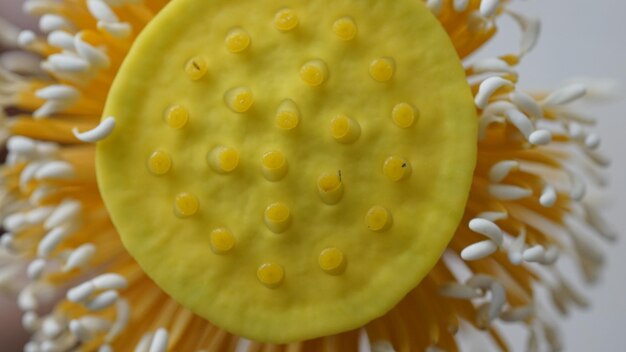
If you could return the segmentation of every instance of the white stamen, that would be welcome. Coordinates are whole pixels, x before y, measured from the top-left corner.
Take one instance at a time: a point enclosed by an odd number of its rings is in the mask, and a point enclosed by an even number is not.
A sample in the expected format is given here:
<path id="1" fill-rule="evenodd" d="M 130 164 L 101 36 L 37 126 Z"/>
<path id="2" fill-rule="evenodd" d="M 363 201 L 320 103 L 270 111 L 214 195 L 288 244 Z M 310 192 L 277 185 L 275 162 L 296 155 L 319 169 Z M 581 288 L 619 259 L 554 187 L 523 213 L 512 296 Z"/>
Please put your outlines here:
<path id="1" fill-rule="evenodd" d="M 36 179 L 41 180 L 66 180 L 74 178 L 75 174 L 74 168 L 70 163 L 63 161 L 52 161 L 45 164 L 37 171 L 35 175 Z"/>
<path id="2" fill-rule="evenodd" d="M 41 352 L 41 351 L 37 342 L 31 341 L 27 342 L 24 347 L 24 352 Z"/>
<path id="3" fill-rule="evenodd" d="M 488 58 L 479 60 L 472 64 L 472 68 L 475 74 L 488 73 L 497 72 L 514 73 L 515 71 L 511 68 L 507 62 L 501 59 L 497 58 Z"/>
<path id="4" fill-rule="evenodd" d="M 52 100 L 65 102 L 72 103 L 80 98 L 80 92 L 75 88 L 71 86 L 59 84 L 51 85 L 36 91 L 35 94 L 38 98 L 48 100 Z"/>
<path id="5" fill-rule="evenodd" d="M 91 339 L 92 335 L 87 329 L 80 321 L 81 320 L 72 320 L 69 324 L 69 328 L 73 335 L 80 341 L 87 341 Z"/>
<path id="6" fill-rule="evenodd" d="M 494 197 L 499 200 L 512 201 L 522 199 L 528 197 L 532 195 L 532 190 L 524 188 L 518 186 L 503 184 L 492 184 L 488 186 L 489 193 Z"/>
<path id="7" fill-rule="evenodd" d="M 500 319 L 504 321 L 511 322 L 518 322 L 527 320 L 533 313 L 533 306 L 531 305 L 524 306 L 512 308 L 502 312 L 500 315 Z"/>
<path id="8" fill-rule="evenodd" d="M 20 231 L 28 224 L 27 217 L 22 213 L 13 213 L 6 217 L 3 222 L 3 227 L 10 232 L 15 233 Z"/>
<path id="9" fill-rule="evenodd" d="M 58 101 L 47 101 L 32 114 L 35 119 L 41 119 L 45 117 L 48 117 L 67 108 L 68 104 Z"/>
<path id="10" fill-rule="evenodd" d="M 586 192 L 586 185 L 584 180 L 574 171 L 567 172 L 570 177 L 571 187 L 570 192 L 570 196 L 573 200 L 577 201 L 581 200 L 584 196 Z"/>
<path id="11" fill-rule="evenodd" d="M 0 246 L 6 250 L 10 252 L 16 251 L 15 250 L 15 241 L 13 235 L 10 233 L 4 233 L 0 239 Z"/>
<path id="12" fill-rule="evenodd" d="M 90 67 L 89 62 L 84 59 L 79 57 L 66 54 L 53 54 L 48 57 L 48 61 L 50 64 L 53 70 L 62 72 L 67 73 L 84 73 L 89 71 Z"/>
<path id="13" fill-rule="evenodd" d="M 442 8 L 443 2 L 442 0 L 427 0 L 426 6 L 428 7 L 433 14 L 438 15 L 440 14 Z"/>
<path id="14" fill-rule="evenodd" d="M 99 21 L 112 22 L 119 22 L 119 18 L 109 6 L 104 2 L 100 0 L 87 0 L 87 6 L 89 11 L 95 19 Z"/>
<path id="15" fill-rule="evenodd" d="M 25 48 L 29 47 L 30 46 L 36 42 L 37 38 L 36 34 L 33 32 L 29 30 L 24 30 L 18 35 L 17 42 L 20 47 Z"/>
<path id="16" fill-rule="evenodd" d="M 76 127 L 72 131 L 75 137 L 80 140 L 84 142 L 90 143 L 94 143 L 104 139 L 110 135 L 113 131 L 115 127 L 116 122 L 114 117 L 108 117 L 101 121 L 99 125 L 91 130 L 84 132 L 80 133 Z"/>
<path id="17" fill-rule="evenodd" d="M 478 136 L 479 140 L 483 140 L 486 136 L 486 132 L 488 127 L 493 123 L 503 123 L 505 122 L 504 118 L 497 116 L 484 113 L 480 118 L 479 121 L 479 129 Z"/>
<path id="18" fill-rule="evenodd" d="M 57 12 L 60 8 L 60 3 L 49 0 L 26 0 L 22 7 L 23 12 L 35 16 L 42 16 L 48 13 L 52 13 Z"/>
<path id="19" fill-rule="evenodd" d="M 27 269 L 27 276 L 32 280 L 38 280 L 41 276 L 46 266 L 46 263 L 44 259 L 39 258 L 34 260 L 29 264 L 29 265 Z"/>
<path id="20" fill-rule="evenodd" d="M 54 14 L 45 14 L 40 18 L 39 25 L 40 30 L 44 33 L 49 33 L 53 31 L 58 30 L 75 31 L 76 29 L 73 23 L 66 18 L 62 16 Z"/>
<path id="21" fill-rule="evenodd" d="M 23 311 L 34 311 L 38 308 L 38 303 L 36 298 L 34 294 L 32 286 L 26 286 L 19 294 L 17 299 L 19 308 Z"/>
<path id="22" fill-rule="evenodd" d="M 29 199 L 29 202 L 33 205 L 40 205 L 42 201 L 48 197 L 49 196 L 56 192 L 56 188 L 52 187 L 48 185 L 41 185 L 33 191 Z"/>
<path id="23" fill-rule="evenodd" d="M 439 294 L 446 297 L 461 299 L 471 299 L 478 298 L 483 296 L 482 292 L 474 287 L 467 285 L 451 282 L 441 284 L 439 290 Z"/>
<path id="24" fill-rule="evenodd" d="M 43 257 L 48 257 L 56 248 L 67 236 L 71 234 L 73 229 L 70 227 L 67 226 L 63 227 L 58 227 L 54 228 L 47 233 L 39 243 L 37 252 L 38 256 Z"/>
<path id="25" fill-rule="evenodd" d="M 99 347 L 98 352 L 114 352 L 111 346 L 107 344 L 106 344 Z"/>
<path id="26" fill-rule="evenodd" d="M 59 148 L 58 144 L 51 142 L 38 142 L 35 147 L 36 147 L 36 154 L 41 158 L 50 158 L 55 157 L 59 149 Z"/>
<path id="27" fill-rule="evenodd" d="M 169 335 L 167 331 L 163 328 L 159 328 L 155 333 L 150 346 L 149 352 L 166 352 L 168 345 L 169 339 Z"/>
<path id="28" fill-rule="evenodd" d="M 510 98 L 513 103 L 524 113 L 529 116 L 539 119 L 543 118 L 543 112 L 539 104 L 529 95 L 521 91 L 517 90 L 510 94 Z"/>
<path id="29" fill-rule="evenodd" d="M 22 326 L 28 331 L 32 333 L 33 332 L 39 328 L 40 324 L 40 320 L 36 313 L 32 311 L 27 311 L 22 317 Z"/>
<path id="30" fill-rule="evenodd" d="M 572 84 L 559 89 L 555 91 L 546 97 L 541 103 L 545 107 L 550 107 L 562 105 L 569 103 L 578 99 L 582 97 L 586 94 L 586 89 L 584 85 L 580 84 Z"/>
<path id="31" fill-rule="evenodd" d="M 74 38 L 74 45 L 79 55 L 85 59 L 89 62 L 91 66 L 99 68 L 108 68 L 110 65 L 110 60 L 108 56 L 101 50 L 82 40 L 82 36 L 79 32 Z"/>
<path id="32" fill-rule="evenodd" d="M 52 228 L 73 223 L 74 223 L 76 218 L 80 215 L 82 209 L 82 205 L 79 201 L 67 199 L 60 203 L 54 211 L 44 223 L 44 228 L 48 230 Z"/>
<path id="33" fill-rule="evenodd" d="M 554 187 L 550 185 L 546 185 L 543 189 L 539 201 L 542 206 L 547 208 L 551 207 L 556 203 L 557 199 L 557 195 L 556 191 Z"/>
<path id="34" fill-rule="evenodd" d="M 396 351 L 391 343 L 391 342 L 384 340 L 380 340 L 371 344 L 371 352 L 396 352 Z"/>
<path id="35" fill-rule="evenodd" d="M 523 259 L 528 262 L 542 262 L 545 258 L 545 250 L 543 246 L 539 245 L 535 245 L 523 251 Z"/>
<path id="36" fill-rule="evenodd" d="M 79 303 L 77 302 L 82 302 L 86 301 L 88 297 L 92 295 L 96 290 L 93 284 L 89 281 L 82 283 L 75 287 L 67 291 L 66 297 L 69 301 Z"/>
<path id="37" fill-rule="evenodd" d="M 20 155 L 27 156 L 34 154 L 36 143 L 31 139 L 26 137 L 20 136 L 11 136 L 7 141 L 7 148 L 9 152 L 16 153 Z"/>
<path id="38" fill-rule="evenodd" d="M 601 140 L 598 134 L 592 133 L 585 138 L 585 144 L 588 148 L 593 149 L 594 149 L 598 148 L 601 142 Z"/>
<path id="39" fill-rule="evenodd" d="M 127 280 L 122 276 L 118 274 L 110 273 L 106 273 L 98 276 L 92 279 L 91 281 L 96 289 L 103 290 L 119 289 L 123 289 L 127 287 Z"/>
<path id="40" fill-rule="evenodd" d="M 66 31 L 53 31 L 48 35 L 47 40 L 50 45 L 59 48 L 69 51 L 75 51 L 74 42 L 74 37 Z"/>
<path id="41" fill-rule="evenodd" d="M 483 109 L 486 107 L 492 95 L 499 89 L 506 86 L 513 86 L 512 82 L 511 82 L 500 77 L 491 77 L 486 79 L 480 84 L 478 92 L 475 98 L 475 104 L 478 108 Z"/>
<path id="42" fill-rule="evenodd" d="M 499 0 L 482 0 L 480 4 L 480 9 L 479 7 L 480 12 L 483 17 L 492 17 L 495 13 L 499 5 Z"/>
<path id="43" fill-rule="evenodd" d="M 480 218 L 473 218 L 469 223 L 469 227 L 472 231 L 480 234 L 489 238 L 498 246 L 502 245 L 503 238 L 503 234 L 501 229 L 494 223 L 488 220 Z"/>
<path id="44" fill-rule="evenodd" d="M 517 108 L 515 105 L 508 101 L 499 100 L 495 101 L 489 103 L 485 109 L 483 109 L 483 116 L 492 115 L 499 115 L 503 116 L 508 110 L 516 110 Z"/>
<path id="45" fill-rule="evenodd" d="M 506 295 L 505 290 L 503 286 L 500 282 L 494 280 L 494 281 L 491 285 L 490 289 L 491 293 L 491 301 L 489 306 L 488 317 L 491 322 L 493 320 L 499 316 L 506 302 Z"/>
<path id="46" fill-rule="evenodd" d="M 555 263 L 559 257 L 560 253 L 557 247 L 555 246 L 549 246 L 546 250 L 545 252 L 544 259 L 541 264 L 550 265 L 551 265 Z"/>
<path id="47" fill-rule="evenodd" d="M 484 212 L 481 212 L 475 217 L 485 219 L 494 222 L 500 220 L 506 219 L 509 215 L 505 212 L 488 211 Z"/>
<path id="48" fill-rule="evenodd" d="M 609 157 L 602 153 L 596 150 L 589 149 L 585 149 L 585 155 L 587 155 L 593 162 L 599 166 L 604 167 L 608 167 L 611 163 L 611 161 Z"/>
<path id="49" fill-rule="evenodd" d="M 585 211 L 585 218 L 588 223 L 601 235 L 607 239 L 613 241 L 617 239 L 617 233 L 599 213 L 595 210 L 593 205 L 589 204 L 583 204 Z"/>
<path id="50" fill-rule="evenodd" d="M 116 319 L 114 323 L 105 338 L 105 342 L 110 342 L 114 340 L 124 329 L 127 326 L 130 319 L 130 306 L 128 302 L 124 299 L 119 298 L 116 304 Z"/>
<path id="51" fill-rule="evenodd" d="M 518 265 L 522 263 L 523 257 L 523 252 L 525 248 L 526 232 L 525 228 L 522 229 L 516 238 L 513 240 L 508 249 L 508 257 L 511 263 Z"/>
<path id="52" fill-rule="evenodd" d="M 490 289 L 491 286 L 494 281 L 495 280 L 491 277 L 487 275 L 483 274 L 477 274 L 473 276 L 468 280 L 467 280 L 466 284 L 481 290 L 486 290 Z"/>
<path id="53" fill-rule="evenodd" d="M 454 0 L 453 3 L 453 7 L 456 12 L 462 12 L 466 10 L 468 6 L 469 2 L 469 0 Z"/>
<path id="54" fill-rule="evenodd" d="M 94 316 L 84 316 L 79 319 L 82 326 L 92 333 L 95 333 L 107 331 L 111 327 L 111 322 L 106 319 Z"/>
<path id="55" fill-rule="evenodd" d="M 92 299 L 87 301 L 85 305 L 89 310 L 96 311 L 104 309 L 108 307 L 112 304 L 118 299 L 119 295 L 117 291 L 113 290 L 109 290 L 101 293 L 96 296 Z"/>
<path id="56" fill-rule="evenodd" d="M 38 207 L 26 213 L 26 217 L 27 221 L 30 225 L 36 225 L 40 224 L 45 221 L 48 216 L 54 211 L 54 207 L 50 206 L 45 206 L 43 207 Z"/>
<path id="57" fill-rule="evenodd" d="M 68 272 L 74 269 L 86 266 L 96 251 L 96 247 L 92 244 L 86 243 L 77 248 L 71 252 L 67 259 L 63 268 L 63 272 Z"/>
<path id="58" fill-rule="evenodd" d="M 497 249 L 497 245 L 493 241 L 489 240 L 479 242 L 475 243 L 464 248 L 461 252 L 461 258 L 467 261 L 477 260 L 488 256 L 494 253 Z"/>
<path id="59" fill-rule="evenodd" d="M 528 140 L 531 144 L 542 146 L 546 145 L 550 143 L 552 139 L 552 135 L 548 130 L 542 129 L 541 130 L 537 130 L 533 132 L 529 135 Z"/>
<path id="60" fill-rule="evenodd" d="M 52 316 L 49 316 L 44 319 L 43 318 L 42 330 L 43 334 L 47 337 L 52 339 L 56 337 L 63 331 L 64 327 L 56 318 Z"/>
<path id="61" fill-rule="evenodd" d="M 520 165 L 518 161 L 512 160 L 504 160 L 497 163 L 492 166 L 489 172 L 489 177 L 490 181 L 494 183 L 498 183 L 504 180 L 512 170 L 519 170 Z"/>
<path id="62" fill-rule="evenodd" d="M 147 333 L 142 336 L 140 340 L 136 346 L 134 352 L 148 352 L 153 336 L 153 333 Z"/>
<path id="63" fill-rule="evenodd" d="M 524 55 L 533 49 L 538 41 L 541 30 L 541 25 L 540 21 L 536 19 L 528 18 L 513 11 L 507 10 L 506 13 L 510 15 L 518 24 L 522 31 L 522 38 L 520 48 L 520 56 Z"/>
<path id="64" fill-rule="evenodd" d="M 582 140 L 585 136 L 584 131 L 580 124 L 576 123 L 570 123 L 568 127 L 568 131 L 571 138 L 575 140 Z"/>
<path id="65" fill-rule="evenodd" d="M 116 23 L 101 21 L 100 20 L 97 24 L 98 29 L 106 32 L 112 36 L 119 39 L 124 39 L 130 36 L 132 32 L 132 27 L 129 23 L 123 22 L 125 23 L 114 22 Z"/>
<path id="66" fill-rule="evenodd" d="M 526 139 L 529 139 L 530 135 L 534 130 L 533 124 L 528 117 L 517 109 L 512 109 L 505 112 L 508 119 L 520 132 Z"/>

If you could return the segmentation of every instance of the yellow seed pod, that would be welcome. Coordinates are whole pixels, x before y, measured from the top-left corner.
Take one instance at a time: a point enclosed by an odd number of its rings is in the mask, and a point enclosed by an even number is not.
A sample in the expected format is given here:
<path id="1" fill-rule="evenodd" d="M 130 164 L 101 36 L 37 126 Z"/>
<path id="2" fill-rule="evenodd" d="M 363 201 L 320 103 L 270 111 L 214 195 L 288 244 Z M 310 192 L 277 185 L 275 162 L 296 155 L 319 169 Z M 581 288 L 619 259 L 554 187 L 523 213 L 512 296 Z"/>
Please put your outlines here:
<path id="1" fill-rule="evenodd" d="M 307 340 L 353 330 L 383 315 L 420 283 L 440 257 L 462 218 L 475 166 L 477 121 L 473 98 L 461 62 L 446 33 L 421 0 L 290 0 L 286 10 L 283 3 L 248 0 L 173 0 L 142 31 L 122 65 L 110 91 L 103 116 L 115 116 L 115 132 L 97 144 L 98 187 L 124 245 L 154 282 L 176 301 L 221 329 L 256 341 L 282 343 Z M 158 177 L 145 165 L 151 154 L 162 149 L 175 162 L 164 177 Z M 226 39 L 234 28 L 244 29 L 252 38 L 250 42 Z M 163 120 L 169 108 L 177 104 L 190 113 L 185 125 L 182 110 Z"/>

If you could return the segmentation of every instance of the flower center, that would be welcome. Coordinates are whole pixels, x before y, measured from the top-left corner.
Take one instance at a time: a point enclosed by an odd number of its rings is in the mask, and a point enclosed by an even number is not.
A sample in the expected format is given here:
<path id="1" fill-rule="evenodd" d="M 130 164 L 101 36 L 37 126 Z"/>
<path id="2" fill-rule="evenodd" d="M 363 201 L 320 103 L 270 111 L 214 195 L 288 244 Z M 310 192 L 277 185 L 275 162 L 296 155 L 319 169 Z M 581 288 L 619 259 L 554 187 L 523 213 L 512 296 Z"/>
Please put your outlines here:
<path id="1" fill-rule="evenodd" d="M 113 133 L 98 145 L 97 170 L 100 190 L 124 245 L 156 283 L 180 303 L 224 329 L 255 340 L 282 342 L 307 339 L 357 328 L 389 310 L 431 270 L 451 238 L 463 213 L 475 164 L 476 117 L 471 94 L 461 64 L 448 36 L 421 2 L 413 0 L 320 0 L 279 1 L 178 0 L 169 4 L 141 34 L 122 67 L 109 96 L 104 116 L 114 116 L 117 124 Z"/>

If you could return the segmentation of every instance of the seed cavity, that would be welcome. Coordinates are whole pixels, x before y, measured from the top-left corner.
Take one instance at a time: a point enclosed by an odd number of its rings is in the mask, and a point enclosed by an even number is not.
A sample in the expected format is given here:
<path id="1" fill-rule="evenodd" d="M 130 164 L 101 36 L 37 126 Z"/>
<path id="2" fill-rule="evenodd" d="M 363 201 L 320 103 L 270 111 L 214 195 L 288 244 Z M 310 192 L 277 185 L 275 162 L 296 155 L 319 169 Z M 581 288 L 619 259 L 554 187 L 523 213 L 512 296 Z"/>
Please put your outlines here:
<path id="1" fill-rule="evenodd" d="M 192 194 L 186 192 L 182 192 L 177 195 L 175 199 L 174 206 L 174 210 L 176 215 L 181 218 L 186 218 L 192 216 L 196 214 L 199 208 L 199 203 L 197 198 Z"/>
<path id="2" fill-rule="evenodd" d="M 291 31 L 297 27 L 299 22 L 298 16 L 295 11 L 289 8 L 283 8 L 276 13 L 273 21 L 275 28 L 283 32 Z"/>
<path id="3" fill-rule="evenodd" d="M 277 150 L 273 150 L 265 153 L 262 158 L 262 171 L 265 178 L 270 181 L 275 182 L 281 180 L 286 175 L 287 171 L 287 161 L 283 153 Z"/>
<path id="4" fill-rule="evenodd" d="M 337 141 L 341 143 L 348 144 L 355 142 L 359 138 L 361 134 L 361 128 L 358 122 L 344 114 L 340 114 L 331 119 L 330 129 L 332 137 Z"/>
<path id="5" fill-rule="evenodd" d="M 189 116 L 189 112 L 185 107 L 178 105 L 173 105 L 166 110 L 165 117 L 165 121 L 168 126 L 174 129 L 179 129 L 185 126 L 188 122 Z"/>
<path id="6" fill-rule="evenodd" d="M 225 101 L 228 107 L 234 112 L 239 113 L 243 113 L 247 111 L 251 108 L 254 103 L 254 99 L 253 94 L 250 88 L 246 87 L 236 87 L 227 91 L 224 96 Z"/>
<path id="7" fill-rule="evenodd" d="M 370 208 L 367 213 L 365 217 L 366 225 L 369 230 L 377 232 L 381 232 L 386 230 L 390 228 L 392 223 L 392 216 L 390 212 L 386 208 L 382 206 L 377 205 Z"/>
<path id="8" fill-rule="evenodd" d="M 329 205 L 337 204 L 341 199 L 344 192 L 344 188 L 340 170 L 339 172 L 327 173 L 321 174 L 317 181 L 318 194 L 323 202 Z"/>
<path id="9" fill-rule="evenodd" d="M 293 100 L 289 99 L 284 99 L 280 104 L 277 110 L 275 118 L 275 124 L 279 129 L 287 131 L 293 129 L 297 127 L 300 121 L 301 115 L 299 109 Z"/>
<path id="10" fill-rule="evenodd" d="M 257 270 L 257 277 L 260 282 L 265 286 L 272 289 L 276 288 L 282 284 L 285 275 L 283 267 L 278 264 L 269 262 L 260 265 Z"/>
<path id="11" fill-rule="evenodd" d="M 232 53 L 240 53 L 247 49 L 250 46 L 251 40 L 250 36 L 247 31 L 239 27 L 235 27 L 229 31 L 225 38 L 225 45 L 227 50 Z"/>
<path id="12" fill-rule="evenodd" d="M 171 164 L 172 164 L 170 155 L 166 152 L 162 150 L 156 150 L 149 156 L 148 161 L 148 168 L 151 173 L 155 175 L 163 175 L 169 172 L 171 168 Z"/>
<path id="13" fill-rule="evenodd" d="M 239 163 L 239 152 L 235 149 L 231 147 L 221 145 L 214 148 L 209 152 L 207 160 L 212 169 L 217 172 L 223 174 L 231 173 L 238 167 Z"/>
<path id="14" fill-rule="evenodd" d="M 185 71 L 187 75 L 190 80 L 195 81 L 202 79 L 206 74 L 208 70 L 208 63 L 207 59 L 201 56 L 195 56 L 188 61 L 185 67 Z"/>
<path id="15" fill-rule="evenodd" d="M 329 72 L 326 64 L 323 60 L 319 59 L 315 59 L 307 62 L 301 67 L 300 72 L 300 77 L 304 83 L 312 87 L 318 86 L 322 84 L 327 80 Z"/>
<path id="16" fill-rule="evenodd" d="M 210 243 L 212 251 L 216 254 L 225 254 L 231 251 L 234 247 L 236 242 L 235 237 L 231 231 L 225 228 L 218 228 L 213 230 L 210 234 Z"/>
<path id="17" fill-rule="evenodd" d="M 343 252 L 339 249 L 334 247 L 330 247 L 325 249 L 320 252 L 318 259 L 318 263 L 321 269 L 327 273 L 333 275 L 337 275 L 341 274 L 345 271 L 346 265 L 346 260 Z"/>
<path id="18" fill-rule="evenodd" d="M 411 127 L 414 123 L 419 114 L 418 110 L 410 104 L 402 102 L 404 103 L 399 103 L 394 106 L 392 112 L 392 118 L 394 123 L 399 127 L 403 128 L 407 128 Z"/>
<path id="19" fill-rule="evenodd" d="M 372 60 L 369 67 L 369 72 L 371 77 L 375 80 L 379 82 L 385 82 L 391 80 L 395 72 L 395 62 L 392 58 L 386 57 L 383 57 Z"/>
<path id="20" fill-rule="evenodd" d="M 266 207 L 264 214 L 264 221 L 266 225 L 272 232 L 277 233 L 281 233 L 287 230 L 291 223 L 291 218 L 290 211 L 287 205 L 281 202 L 275 202 Z"/>
<path id="21" fill-rule="evenodd" d="M 346 16 L 338 19 L 334 22 L 332 28 L 333 32 L 337 38 L 343 41 L 349 41 L 355 38 L 357 33 L 357 26 L 354 20 L 350 16 Z"/>
<path id="22" fill-rule="evenodd" d="M 384 161 L 383 168 L 383 172 L 386 177 L 390 180 L 396 182 L 403 180 L 410 176 L 411 172 L 411 166 L 409 162 L 405 159 L 401 157 L 397 156 L 390 156 Z"/>

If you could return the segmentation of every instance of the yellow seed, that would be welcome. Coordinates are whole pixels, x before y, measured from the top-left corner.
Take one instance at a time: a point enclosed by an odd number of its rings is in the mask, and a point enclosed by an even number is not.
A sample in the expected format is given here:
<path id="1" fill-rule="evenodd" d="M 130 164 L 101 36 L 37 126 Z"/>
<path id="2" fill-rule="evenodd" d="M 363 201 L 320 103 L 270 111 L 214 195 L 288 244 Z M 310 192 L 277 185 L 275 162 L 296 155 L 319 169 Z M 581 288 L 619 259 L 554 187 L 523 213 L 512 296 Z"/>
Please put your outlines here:
<path id="1" fill-rule="evenodd" d="M 249 47 L 251 42 L 250 35 L 244 29 L 240 28 L 232 28 L 228 33 L 225 39 L 225 45 L 228 51 L 232 53 L 239 53 L 243 51 Z"/>
<path id="2" fill-rule="evenodd" d="M 399 181 L 408 177 L 411 173 L 411 166 L 408 161 L 401 157 L 397 156 L 389 156 L 385 161 L 383 167 L 383 172 L 388 179 L 395 182 Z"/>
<path id="3" fill-rule="evenodd" d="M 265 178 L 270 181 L 277 181 L 283 178 L 287 171 L 287 162 L 285 157 L 283 153 L 279 151 L 276 150 L 265 153 L 262 158 L 262 170 Z"/>
<path id="4" fill-rule="evenodd" d="M 235 149 L 231 147 L 223 146 L 217 146 L 209 153 L 208 157 L 208 161 L 210 165 L 216 172 L 221 173 L 229 173 L 234 171 L 238 167 L 239 161 L 239 152 Z"/>
<path id="5" fill-rule="evenodd" d="M 186 108 L 179 105 L 174 105 L 167 109 L 165 116 L 165 120 L 168 126 L 175 129 L 179 129 L 183 127 L 187 124 L 189 117 L 189 113 Z"/>
<path id="6" fill-rule="evenodd" d="M 332 28 L 334 33 L 337 37 L 339 39 L 343 41 L 347 41 L 351 40 L 356 36 L 357 32 L 357 27 L 355 22 L 350 16 L 346 16 L 336 20 L 333 24 Z"/>
<path id="7" fill-rule="evenodd" d="M 291 130 L 295 128 L 299 124 L 300 118 L 300 112 L 296 104 L 290 99 L 284 99 L 278 107 L 275 119 L 275 124 L 279 129 L 286 130 Z"/>
<path id="8" fill-rule="evenodd" d="M 383 231 L 388 229 L 391 225 L 392 221 L 392 217 L 389 211 L 385 208 L 381 206 L 372 206 L 368 211 L 365 218 L 367 227 L 372 231 Z"/>
<path id="9" fill-rule="evenodd" d="M 264 214 L 264 220 L 267 226 L 272 232 L 279 233 L 284 232 L 289 227 L 291 220 L 290 211 L 288 207 L 283 203 L 279 202 L 275 202 L 266 207 Z"/>
<path id="10" fill-rule="evenodd" d="M 419 112 L 411 105 L 407 103 L 399 103 L 394 106 L 392 113 L 392 119 L 396 125 L 402 128 L 407 128 L 413 125 L 414 122 L 417 117 Z"/>
<path id="11" fill-rule="evenodd" d="M 258 267 L 257 272 L 257 277 L 262 284 L 269 288 L 275 288 L 279 286 L 283 282 L 285 274 L 283 268 L 278 264 L 269 262 L 263 264 Z"/>
<path id="12" fill-rule="evenodd" d="M 330 247 L 322 250 L 318 258 L 318 263 L 321 269 L 330 274 L 335 275 L 340 274 L 344 272 L 346 266 L 346 262 L 345 257 L 342 251 L 334 247 Z"/>
<path id="13" fill-rule="evenodd" d="M 155 175 L 162 175 L 167 173 L 171 168 L 171 159 L 168 153 L 162 150 L 158 150 L 153 152 L 150 156 L 148 160 L 148 167 L 149 171 Z"/>
<path id="14" fill-rule="evenodd" d="M 212 251 L 217 254 L 222 254 L 226 253 L 230 251 L 234 248 L 235 244 L 235 238 L 232 232 L 225 228 L 219 228 L 214 230 L 210 234 L 210 242 Z"/>
<path id="15" fill-rule="evenodd" d="M 339 171 L 335 173 L 324 173 L 318 178 L 317 183 L 318 193 L 324 203 L 331 205 L 338 203 L 341 199 L 343 195 L 344 188 L 340 173 Z"/>
<path id="16" fill-rule="evenodd" d="M 325 62 L 319 59 L 315 59 L 309 61 L 302 66 L 300 70 L 300 76 L 303 82 L 310 86 L 314 87 L 320 85 L 326 81 L 328 77 L 328 68 Z"/>
<path id="17" fill-rule="evenodd" d="M 254 103 L 254 99 L 253 94 L 250 88 L 246 87 L 238 87 L 230 89 L 226 92 L 224 98 L 227 105 L 231 110 L 237 113 L 243 113 L 247 111 L 251 108 Z"/>
<path id="18" fill-rule="evenodd" d="M 180 217 L 188 217 L 192 216 L 197 213 L 199 206 L 198 199 L 193 195 L 184 191 L 183 193 L 180 193 L 176 196 L 174 204 L 175 214 Z"/>
<path id="19" fill-rule="evenodd" d="M 285 8 L 280 10 L 275 14 L 274 19 L 274 26 L 279 30 L 285 32 L 293 30 L 297 26 L 299 22 L 296 12 L 293 9 Z"/>
<path id="20" fill-rule="evenodd" d="M 375 59 L 370 63 L 369 70 L 370 76 L 375 80 L 381 82 L 389 81 L 393 77 L 395 70 L 395 63 L 393 59 L 385 57 Z"/>
<path id="21" fill-rule="evenodd" d="M 331 134 L 334 139 L 341 143 L 347 144 L 352 143 L 357 140 L 360 136 L 361 130 L 360 126 L 357 121 L 343 114 L 339 114 L 331 120 Z"/>
<path id="22" fill-rule="evenodd" d="M 197 56 L 190 59 L 187 63 L 185 67 L 185 71 L 189 79 L 195 81 L 199 80 L 205 76 L 208 70 L 208 62 L 203 56 Z"/>

